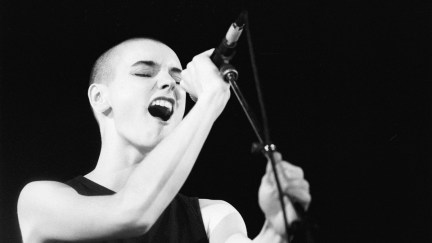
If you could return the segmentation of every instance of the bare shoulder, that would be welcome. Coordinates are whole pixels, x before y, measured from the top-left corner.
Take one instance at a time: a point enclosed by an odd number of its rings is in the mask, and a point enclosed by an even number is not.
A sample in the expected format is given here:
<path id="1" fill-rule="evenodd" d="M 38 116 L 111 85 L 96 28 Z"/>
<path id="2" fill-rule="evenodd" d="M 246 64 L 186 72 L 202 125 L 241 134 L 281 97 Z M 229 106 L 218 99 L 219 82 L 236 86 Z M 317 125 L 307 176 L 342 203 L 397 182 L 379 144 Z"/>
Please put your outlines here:
<path id="1" fill-rule="evenodd" d="M 24 186 L 20 193 L 17 204 L 17 210 L 19 225 L 24 242 L 32 241 L 35 242 L 43 241 L 41 229 L 38 225 L 45 224 L 49 220 L 60 215 L 55 209 L 58 208 L 62 201 L 72 201 L 71 199 L 77 195 L 76 191 L 66 184 L 54 181 L 36 181 L 28 183 Z"/>
<path id="2" fill-rule="evenodd" d="M 21 225 L 22 224 L 29 219 L 34 215 L 35 210 L 39 210 L 43 207 L 47 205 L 50 200 L 54 197 L 60 196 L 57 194 L 71 194 L 75 192 L 72 188 L 65 184 L 59 182 L 51 181 L 35 181 L 29 183 L 25 185 L 21 191 L 18 199 L 17 206 L 18 217 Z"/>
<path id="3" fill-rule="evenodd" d="M 221 200 L 203 199 L 199 199 L 199 203 L 201 211 L 206 211 L 217 212 L 220 214 L 228 214 L 234 212 L 238 212 L 231 204 L 225 201 Z"/>
<path id="4" fill-rule="evenodd" d="M 34 181 L 25 185 L 20 193 L 25 195 L 26 193 L 39 192 L 44 191 L 50 189 L 68 189 L 73 190 L 71 187 L 63 183 L 55 181 Z"/>
<path id="5" fill-rule="evenodd" d="M 22 234 L 23 242 L 44 242 L 53 240 L 74 241 L 80 241 L 92 239 L 109 239 L 117 237 L 124 237 L 135 236 L 136 232 L 141 232 L 142 227 L 137 227 L 132 230 L 129 227 L 135 218 L 126 214 L 123 207 L 121 198 L 114 195 L 110 196 L 100 196 L 90 197 L 81 195 L 68 185 L 60 182 L 50 181 L 36 181 L 30 183 L 23 187 L 18 200 L 18 214 L 19 226 Z"/>
<path id="6" fill-rule="evenodd" d="M 244 221 L 242 217 L 236 208 L 226 201 L 220 200 L 203 199 L 199 199 L 199 202 L 204 224 L 205 225 L 207 234 L 209 238 L 219 238 L 221 237 L 225 239 L 231 235 L 238 234 L 247 235 L 246 227 Z"/>
<path id="7" fill-rule="evenodd" d="M 32 201 L 37 198 L 44 195 L 59 191 L 70 191 L 70 192 L 74 191 L 72 188 L 67 185 L 66 184 L 54 181 L 34 181 L 25 185 L 21 191 L 19 197 L 18 202 L 18 207 L 19 205 L 20 207 L 21 203 L 28 201 L 26 200 L 30 200 Z"/>
<path id="8" fill-rule="evenodd" d="M 74 193 L 75 191 L 69 186 L 63 183 L 58 182 L 54 181 L 34 181 L 25 185 L 21 191 L 19 196 L 18 203 L 18 209 L 22 206 L 26 206 L 27 202 L 32 203 L 36 202 L 39 198 L 46 198 L 46 196 L 50 196 L 57 193 Z"/>

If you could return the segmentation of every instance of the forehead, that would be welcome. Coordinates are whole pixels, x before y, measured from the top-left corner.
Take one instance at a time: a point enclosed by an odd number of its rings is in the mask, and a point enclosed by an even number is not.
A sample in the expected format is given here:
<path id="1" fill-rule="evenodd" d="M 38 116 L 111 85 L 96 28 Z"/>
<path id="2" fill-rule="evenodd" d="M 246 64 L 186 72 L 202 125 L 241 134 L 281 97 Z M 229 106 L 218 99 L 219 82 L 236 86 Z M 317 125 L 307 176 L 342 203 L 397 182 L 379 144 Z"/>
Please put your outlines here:
<path id="1" fill-rule="evenodd" d="M 126 64 L 124 65 L 130 66 L 139 61 L 152 61 L 161 65 L 165 65 L 169 67 L 176 67 L 181 69 L 181 65 L 179 60 L 177 56 L 173 50 L 164 44 L 156 41 L 144 39 L 145 40 L 136 40 L 125 43 L 119 46 L 119 54 L 121 64 Z"/>

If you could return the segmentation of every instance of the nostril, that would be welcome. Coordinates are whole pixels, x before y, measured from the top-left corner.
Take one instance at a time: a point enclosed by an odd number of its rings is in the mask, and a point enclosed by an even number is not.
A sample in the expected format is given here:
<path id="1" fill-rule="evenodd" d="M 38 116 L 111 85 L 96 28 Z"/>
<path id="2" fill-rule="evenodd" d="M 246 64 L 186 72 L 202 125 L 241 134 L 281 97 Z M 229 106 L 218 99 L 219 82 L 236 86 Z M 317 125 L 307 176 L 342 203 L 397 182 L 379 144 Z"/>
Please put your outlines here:
<path id="1" fill-rule="evenodd" d="M 173 90 L 175 88 L 176 84 L 173 82 L 169 84 L 163 84 L 161 87 L 162 90 L 166 89 L 171 90 Z"/>
<path id="2" fill-rule="evenodd" d="M 157 84 L 158 88 L 163 90 L 168 89 L 172 89 L 174 88 L 176 84 L 175 85 L 175 81 L 174 79 L 164 78 L 166 79 L 161 79 L 157 81 Z"/>

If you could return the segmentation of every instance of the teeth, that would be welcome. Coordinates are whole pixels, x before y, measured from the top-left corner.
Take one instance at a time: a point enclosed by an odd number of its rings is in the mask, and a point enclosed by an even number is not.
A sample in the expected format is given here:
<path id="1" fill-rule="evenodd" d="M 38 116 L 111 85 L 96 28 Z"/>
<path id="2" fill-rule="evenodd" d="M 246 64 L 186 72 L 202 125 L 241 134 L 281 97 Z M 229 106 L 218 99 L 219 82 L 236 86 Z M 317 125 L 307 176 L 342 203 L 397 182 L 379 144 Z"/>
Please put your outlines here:
<path id="1" fill-rule="evenodd" d="M 151 105 L 156 105 L 166 107 L 171 110 L 172 110 L 172 104 L 169 102 L 165 100 L 156 100 L 152 102 Z"/>

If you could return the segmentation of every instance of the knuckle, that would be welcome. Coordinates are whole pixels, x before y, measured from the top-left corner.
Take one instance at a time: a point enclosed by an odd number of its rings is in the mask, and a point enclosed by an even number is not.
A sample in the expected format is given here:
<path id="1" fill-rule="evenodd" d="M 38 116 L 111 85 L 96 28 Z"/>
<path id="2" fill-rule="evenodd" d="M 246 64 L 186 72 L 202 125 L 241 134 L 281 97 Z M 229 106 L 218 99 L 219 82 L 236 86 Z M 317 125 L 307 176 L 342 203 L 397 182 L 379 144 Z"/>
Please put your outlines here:
<path id="1" fill-rule="evenodd" d="M 274 158 L 278 161 L 282 161 L 282 157 L 281 153 L 277 152 L 274 152 Z"/>
<path id="2" fill-rule="evenodd" d="M 304 179 L 304 184 L 306 189 L 309 190 L 310 186 L 309 182 L 305 180 Z"/>
<path id="3" fill-rule="evenodd" d="M 199 55 L 198 55 L 193 58 L 194 61 L 198 62 L 202 62 L 206 57 L 204 53 Z"/>
<path id="4" fill-rule="evenodd" d="M 306 193 L 305 196 L 305 200 L 309 202 L 312 200 L 312 196 L 308 193 Z"/>
<path id="5" fill-rule="evenodd" d="M 297 175 L 298 173 L 298 176 L 302 178 L 304 177 L 304 173 L 303 169 L 297 166 L 294 166 L 294 170 Z"/>
<path id="6" fill-rule="evenodd" d="M 262 184 L 268 181 L 269 179 L 267 174 L 266 174 L 261 178 L 261 182 Z"/>
<path id="7" fill-rule="evenodd" d="M 293 182 L 291 183 L 293 187 L 294 187 L 298 188 L 302 186 L 302 184 L 303 184 L 301 180 L 293 180 L 295 181 L 291 181 Z"/>

